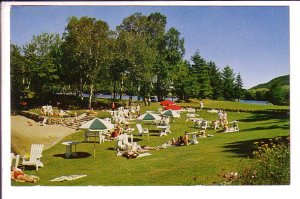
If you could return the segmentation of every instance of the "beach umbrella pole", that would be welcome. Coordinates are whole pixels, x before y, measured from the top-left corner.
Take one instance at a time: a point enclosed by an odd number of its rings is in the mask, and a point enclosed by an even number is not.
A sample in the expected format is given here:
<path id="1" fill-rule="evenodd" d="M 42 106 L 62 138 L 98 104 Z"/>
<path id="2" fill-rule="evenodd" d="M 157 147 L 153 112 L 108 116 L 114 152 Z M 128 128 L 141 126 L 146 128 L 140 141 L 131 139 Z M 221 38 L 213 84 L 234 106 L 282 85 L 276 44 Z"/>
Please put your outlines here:
<path id="1" fill-rule="evenodd" d="M 95 135 L 94 145 L 93 152 L 93 156 L 95 159 L 95 154 L 96 150 L 95 145 L 96 141 L 96 137 Z"/>

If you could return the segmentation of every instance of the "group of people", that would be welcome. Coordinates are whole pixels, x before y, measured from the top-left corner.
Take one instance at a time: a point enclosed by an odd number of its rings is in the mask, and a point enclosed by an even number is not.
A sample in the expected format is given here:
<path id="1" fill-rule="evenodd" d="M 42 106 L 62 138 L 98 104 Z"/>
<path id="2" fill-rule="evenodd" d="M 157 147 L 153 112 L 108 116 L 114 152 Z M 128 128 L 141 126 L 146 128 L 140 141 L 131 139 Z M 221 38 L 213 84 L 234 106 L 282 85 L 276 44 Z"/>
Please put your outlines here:
<path id="1" fill-rule="evenodd" d="M 122 128 L 120 124 L 121 123 L 117 123 L 116 122 L 115 127 L 111 133 L 110 136 L 110 138 L 114 138 L 113 139 L 118 137 L 120 135 L 126 132 L 130 132 L 134 130 L 135 129 L 131 128 L 129 124 L 127 124 L 126 123 L 125 128 Z"/>
<path id="2" fill-rule="evenodd" d="M 218 113 L 218 120 L 221 125 L 222 126 L 224 131 L 226 132 L 228 129 L 228 122 L 227 113 L 223 110 L 219 110 Z"/>

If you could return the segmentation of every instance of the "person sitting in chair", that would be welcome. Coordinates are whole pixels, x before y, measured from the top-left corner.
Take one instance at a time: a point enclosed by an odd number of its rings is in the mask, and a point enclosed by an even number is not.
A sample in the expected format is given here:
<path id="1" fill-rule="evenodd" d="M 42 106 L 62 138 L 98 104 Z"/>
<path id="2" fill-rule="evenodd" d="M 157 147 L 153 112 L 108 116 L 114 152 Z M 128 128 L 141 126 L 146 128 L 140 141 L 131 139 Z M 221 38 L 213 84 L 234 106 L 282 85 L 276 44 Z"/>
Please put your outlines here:
<path id="1" fill-rule="evenodd" d="M 115 138 L 122 134 L 123 133 L 122 129 L 120 125 L 117 125 L 113 132 L 111 134 L 111 138 Z"/>

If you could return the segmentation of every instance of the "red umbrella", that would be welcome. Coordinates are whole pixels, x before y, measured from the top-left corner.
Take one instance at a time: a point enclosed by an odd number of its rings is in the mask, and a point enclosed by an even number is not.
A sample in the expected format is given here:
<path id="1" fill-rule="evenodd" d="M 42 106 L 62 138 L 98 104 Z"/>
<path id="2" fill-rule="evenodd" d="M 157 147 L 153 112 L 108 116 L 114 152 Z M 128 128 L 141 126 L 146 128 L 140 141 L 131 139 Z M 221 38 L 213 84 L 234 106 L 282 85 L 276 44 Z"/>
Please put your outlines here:
<path id="1" fill-rule="evenodd" d="M 163 108 L 166 110 L 180 110 L 183 108 L 175 104 L 170 104 L 172 105 L 166 106 Z"/>
<path id="2" fill-rule="evenodd" d="M 165 101 L 162 101 L 161 100 L 160 105 L 165 106 L 171 105 L 176 103 L 170 100 L 163 100 Z"/>

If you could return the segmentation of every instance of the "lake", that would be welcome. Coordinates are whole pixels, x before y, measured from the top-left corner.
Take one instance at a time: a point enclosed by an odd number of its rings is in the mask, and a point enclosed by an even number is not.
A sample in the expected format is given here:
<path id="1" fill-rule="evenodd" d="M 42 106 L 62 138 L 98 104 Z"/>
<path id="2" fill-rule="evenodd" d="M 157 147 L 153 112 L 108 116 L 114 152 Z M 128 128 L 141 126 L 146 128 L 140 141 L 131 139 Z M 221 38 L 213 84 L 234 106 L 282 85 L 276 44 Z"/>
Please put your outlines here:
<path id="1" fill-rule="evenodd" d="M 273 105 L 267 101 L 263 101 L 251 100 L 239 100 L 240 103 L 251 104 L 267 105 Z"/>
<path id="2" fill-rule="evenodd" d="M 113 97 L 112 95 L 100 94 L 95 94 L 95 97 L 98 98 L 108 99 L 112 99 Z M 169 100 L 175 101 L 179 98 L 173 97 L 175 98 L 168 97 L 164 99 Z M 129 96 L 127 95 L 122 95 L 122 99 L 125 100 L 129 100 Z M 132 100 L 136 101 L 138 100 L 138 96 L 132 96 Z M 89 97 L 89 94 L 85 93 L 84 92 L 83 97 Z M 116 99 L 118 99 L 121 97 L 118 95 L 117 94 Z M 140 97 L 140 101 L 144 100 L 142 99 L 144 98 Z M 157 102 L 157 97 L 156 100 Z"/>

